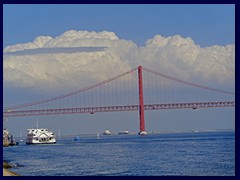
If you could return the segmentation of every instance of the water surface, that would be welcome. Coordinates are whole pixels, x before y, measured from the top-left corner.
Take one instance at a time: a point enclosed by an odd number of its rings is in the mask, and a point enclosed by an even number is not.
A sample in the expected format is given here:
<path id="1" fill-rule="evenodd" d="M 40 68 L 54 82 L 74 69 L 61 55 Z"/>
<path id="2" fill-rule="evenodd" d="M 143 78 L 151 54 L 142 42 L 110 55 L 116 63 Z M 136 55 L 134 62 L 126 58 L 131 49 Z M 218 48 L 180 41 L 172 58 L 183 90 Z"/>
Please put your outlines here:
<path id="1" fill-rule="evenodd" d="M 20 165 L 10 170 L 25 176 L 127 176 L 166 176 L 170 175 L 179 176 L 235 176 L 235 132 L 205 132 L 203 133 L 185 133 L 163 134 L 154 134 L 145 136 L 131 135 L 122 135 L 100 136 L 100 140 L 94 137 L 89 138 L 80 136 L 81 140 L 76 142 L 71 138 L 64 138 L 58 139 L 57 144 L 47 145 L 25 145 L 24 142 L 20 142 L 19 146 L 14 146 L 3 149 L 3 159 L 10 163 Z"/>

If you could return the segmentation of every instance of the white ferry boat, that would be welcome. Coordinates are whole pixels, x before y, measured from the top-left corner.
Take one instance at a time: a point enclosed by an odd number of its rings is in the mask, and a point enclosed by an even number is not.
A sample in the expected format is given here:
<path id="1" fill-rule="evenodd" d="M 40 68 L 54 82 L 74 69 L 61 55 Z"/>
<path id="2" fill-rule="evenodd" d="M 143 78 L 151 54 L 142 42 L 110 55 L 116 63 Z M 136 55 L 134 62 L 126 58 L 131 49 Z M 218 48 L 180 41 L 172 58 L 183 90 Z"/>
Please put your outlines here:
<path id="1" fill-rule="evenodd" d="M 105 130 L 103 133 L 103 135 L 111 135 L 111 131 L 109 130 Z"/>
<path id="2" fill-rule="evenodd" d="M 26 144 L 52 144 L 56 143 L 56 139 L 54 133 L 51 131 L 47 129 L 43 128 L 38 128 L 34 129 L 28 129 L 27 131 L 27 135 Z"/>

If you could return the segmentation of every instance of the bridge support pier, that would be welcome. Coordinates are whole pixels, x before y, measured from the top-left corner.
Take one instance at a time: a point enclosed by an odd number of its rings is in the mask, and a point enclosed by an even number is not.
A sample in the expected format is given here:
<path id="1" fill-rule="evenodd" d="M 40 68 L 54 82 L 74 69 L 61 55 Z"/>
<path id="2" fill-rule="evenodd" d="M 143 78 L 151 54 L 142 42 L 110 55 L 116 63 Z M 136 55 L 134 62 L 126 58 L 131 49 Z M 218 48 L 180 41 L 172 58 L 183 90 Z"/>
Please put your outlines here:
<path id="1" fill-rule="evenodd" d="M 139 93 L 139 110 L 140 126 L 140 130 L 139 135 L 143 135 L 147 134 L 145 130 L 145 126 L 144 111 L 144 106 L 143 93 L 143 89 L 142 74 L 142 66 L 138 66 L 138 77 Z"/>

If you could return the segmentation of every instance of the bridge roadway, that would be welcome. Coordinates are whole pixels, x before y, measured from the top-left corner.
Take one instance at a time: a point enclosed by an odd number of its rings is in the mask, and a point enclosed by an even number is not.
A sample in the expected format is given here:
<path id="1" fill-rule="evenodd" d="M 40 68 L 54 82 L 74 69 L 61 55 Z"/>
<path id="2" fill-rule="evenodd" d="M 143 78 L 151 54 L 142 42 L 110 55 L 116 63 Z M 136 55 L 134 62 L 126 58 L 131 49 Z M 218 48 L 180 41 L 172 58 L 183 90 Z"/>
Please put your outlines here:
<path id="1" fill-rule="evenodd" d="M 35 116 L 50 115 L 65 114 L 69 114 L 88 113 L 93 114 L 99 112 L 108 112 L 129 111 L 135 111 L 139 110 L 139 105 L 121 105 L 117 106 L 113 106 L 93 107 L 89 107 L 69 108 L 51 109 L 29 110 L 4 110 L 3 115 L 4 118 L 10 117 L 29 116 Z M 144 110 L 156 110 L 175 109 L 182 109 L 189 108 L 193 109 L 204 108 L 214 108 L 231 107 L 235 107 L 235 101 L 222 101 L 220 102 L 201 102 L 181 103 L 159 104 L 150 104 L 144 105 Z"/>

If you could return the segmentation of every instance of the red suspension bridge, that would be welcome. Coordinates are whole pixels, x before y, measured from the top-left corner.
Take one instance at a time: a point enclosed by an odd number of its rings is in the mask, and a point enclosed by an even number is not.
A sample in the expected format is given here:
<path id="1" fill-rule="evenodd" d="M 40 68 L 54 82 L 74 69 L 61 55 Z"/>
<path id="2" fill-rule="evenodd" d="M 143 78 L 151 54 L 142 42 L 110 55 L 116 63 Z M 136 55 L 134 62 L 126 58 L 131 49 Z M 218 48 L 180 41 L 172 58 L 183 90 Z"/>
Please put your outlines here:
<path id="1" fill-rule="evenodd" d="M 109 79 L 93 85 L 72 92 L 46 99 L 24 104 L 3 108 L 3 118 L 25 116 L 38 116 L 49 115 L 66 114 L 89 113 L 91 114 L 101 112 L 132 111 L 139 111 L 140 125 L 140 132 L 145 132 L 144 110 L 151 110 L 180 109 L 189 108 L 193 109 L 202 108 L 212 108 L 235 107 L 235 93 L 197 84 L 171 77 L 140 66 L 131 70 Z"/>

